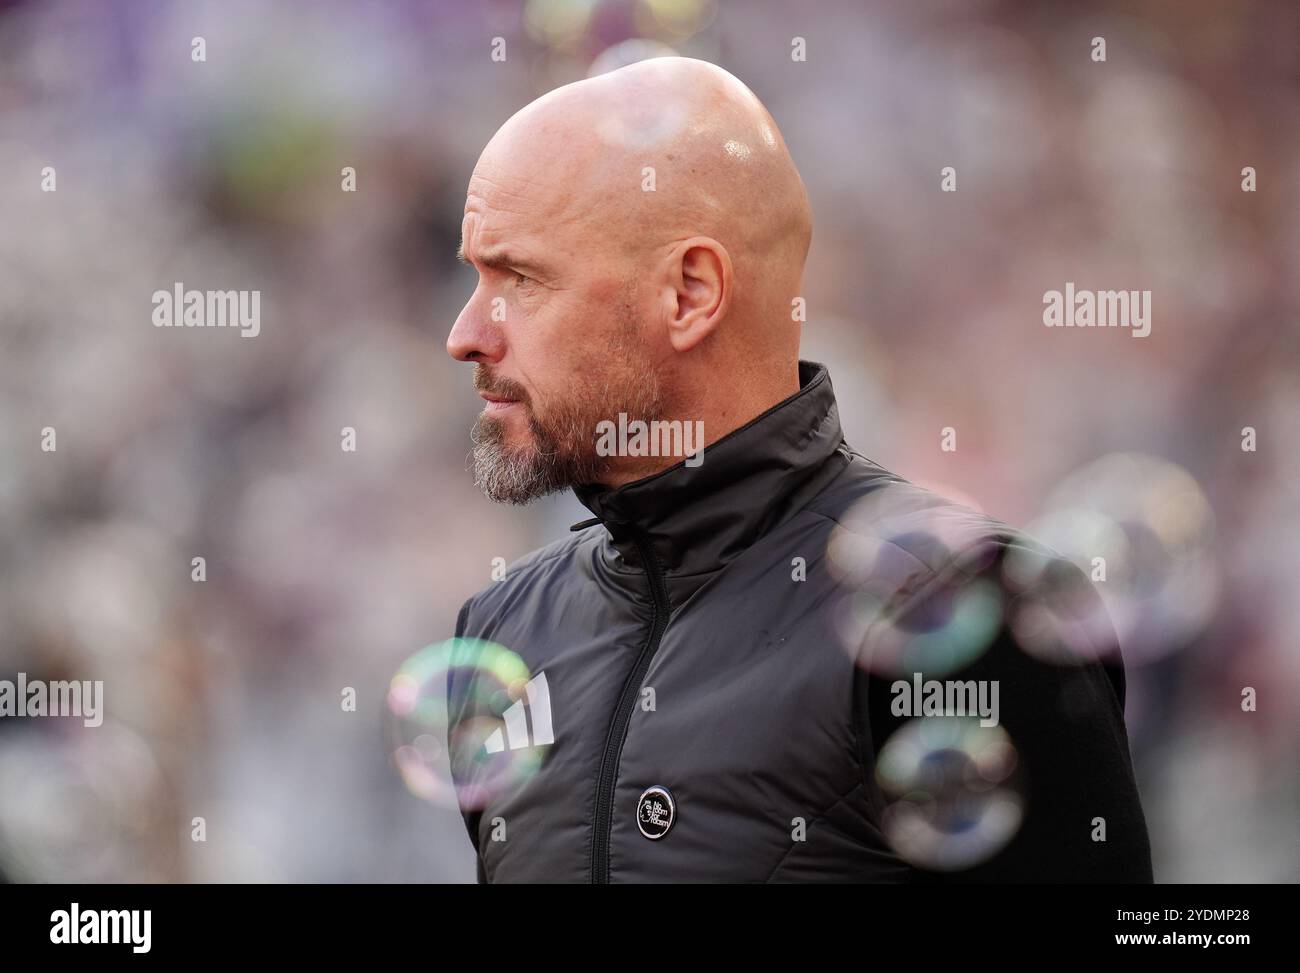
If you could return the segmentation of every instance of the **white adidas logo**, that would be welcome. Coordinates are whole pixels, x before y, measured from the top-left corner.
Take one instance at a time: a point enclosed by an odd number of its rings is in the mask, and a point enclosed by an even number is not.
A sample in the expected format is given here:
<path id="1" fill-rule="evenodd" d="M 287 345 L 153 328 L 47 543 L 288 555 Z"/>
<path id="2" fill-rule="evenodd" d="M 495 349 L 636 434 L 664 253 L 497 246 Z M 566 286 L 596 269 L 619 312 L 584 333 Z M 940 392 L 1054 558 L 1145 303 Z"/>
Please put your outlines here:
<path id="1" fill-rule="evenodd" d="M 512 704 L 503 715 L 505 729 L 498 727 L 486 738 L 485 745 L 487 753 L 503 752 L 508 742 L 509 749 L 515 750 L 530 746 L 529 742 L 527 713 L 531 714 L 533 733 L 532 746 L 540 746 L 554 743 L 549 690 L 545 673 L 541 672 L 525 684 L 525 697 Z"/>

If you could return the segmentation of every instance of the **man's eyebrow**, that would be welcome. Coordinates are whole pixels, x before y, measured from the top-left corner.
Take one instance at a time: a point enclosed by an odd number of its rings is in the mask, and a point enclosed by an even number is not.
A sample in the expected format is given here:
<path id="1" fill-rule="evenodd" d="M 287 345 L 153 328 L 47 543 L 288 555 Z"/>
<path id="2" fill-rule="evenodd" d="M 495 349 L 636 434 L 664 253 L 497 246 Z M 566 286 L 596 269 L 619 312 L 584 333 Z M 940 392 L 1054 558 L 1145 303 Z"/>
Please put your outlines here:
<path id="1" fill-rule="evenodd" d="M 486 251 L 478 256 L 474 262 L 465 254 L 463 240 L 457 248 L 457 257 L 460 262 L 470 265 L 477 263 L 483 266 L 495 269 L 512 268 L 540 273 L 544 272 L 544 268 L 533 262 L 517 255 L 504 248 Z"/>

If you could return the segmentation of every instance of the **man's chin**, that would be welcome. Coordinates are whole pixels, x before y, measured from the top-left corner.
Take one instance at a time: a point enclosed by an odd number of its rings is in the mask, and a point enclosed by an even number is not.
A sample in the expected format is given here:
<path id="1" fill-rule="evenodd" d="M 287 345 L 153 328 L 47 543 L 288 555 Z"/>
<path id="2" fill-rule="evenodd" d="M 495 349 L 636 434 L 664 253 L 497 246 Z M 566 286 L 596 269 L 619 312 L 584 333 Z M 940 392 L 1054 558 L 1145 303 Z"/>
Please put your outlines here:
<path id="1" fill-rule="evenodd" d="M 609 459 L 595 456 L 594 446 L 589 447 L 589 455 L 584 455 L 578 443 L 562 441 L 561 437 L 549 435 L 532 421 L 526 405 L 480 414 L 474 430 L 474 459 L 476 483 L 488 498 L 499 503 L 523 505 L 545 496 L 571 488 L 578 484 L 595 482 L 608 471 Z"/>
<path id="2" fill-rule="evenodd" d="M 570 484 L 530 446 L 518 448 L 496 439 L 480 439 L 474 449 L 475 480 L 480 489 L 492 502 L 515 505 L 524 505 L 565 488 Z"/>

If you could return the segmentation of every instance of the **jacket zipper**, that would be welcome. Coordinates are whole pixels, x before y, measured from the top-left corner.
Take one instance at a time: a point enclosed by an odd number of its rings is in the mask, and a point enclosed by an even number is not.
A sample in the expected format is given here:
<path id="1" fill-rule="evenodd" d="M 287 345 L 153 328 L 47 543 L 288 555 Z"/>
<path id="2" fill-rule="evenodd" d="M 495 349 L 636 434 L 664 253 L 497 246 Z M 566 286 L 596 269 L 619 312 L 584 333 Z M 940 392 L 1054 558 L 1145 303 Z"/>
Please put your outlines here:
<path id="1" fill-rule="evenodd" d="M 634 541 L 647 570 L 653 605 L 653 614 L 650 633 L 622 690 L 610 726 L 600 767 L 597 786 L 591 860 L 591 883 L 596 884 L 609 884 L 609 847 L 612 825 L 613 795 L 621 752 L 635 706 L 637 694 L 666 628 L 669 615 L 669 600 L 662 570 L 649 545 L 641 534 L 635 534 Z"/>

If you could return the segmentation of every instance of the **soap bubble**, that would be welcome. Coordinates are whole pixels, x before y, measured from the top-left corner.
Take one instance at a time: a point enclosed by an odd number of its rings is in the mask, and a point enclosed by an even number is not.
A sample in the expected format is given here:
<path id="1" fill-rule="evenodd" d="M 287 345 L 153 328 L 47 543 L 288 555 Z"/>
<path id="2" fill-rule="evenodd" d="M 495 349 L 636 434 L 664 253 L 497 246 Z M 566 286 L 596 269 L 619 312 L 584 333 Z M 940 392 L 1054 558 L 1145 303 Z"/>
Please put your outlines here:
<path id="1" fill-rule="evenodd" d="M 935 871 L 953 871 L 969 868 L 992 858 L 1010 842 L 1022 824 L 1024 807 L 1017 772 L 1019 757 L 1007 733 L 999 726 L 982 726 L 977 717 L 915 717 L 887 739 L 878 757 L 876 777 L 890 803 L 882 816 L 882 829 L 890 845 L 903 859 L 919 867 Z"/>
<path id="2" fill-rule="evenodd" d="M 393 677 L 386 700 L 393 761 L 408 788 L 418 796 L 440 806 L 479 810 L 495 797 L 520 785 L 536 772 L 550 746 L 549 711 L 546 737 L 540 743 L 536 729 L 530 741 L 524 701 L 531 677 L 524 660 L 504 646 L 481 639 L 457 638 L 427 646 L 406 660 Z"/>
<path id="3" fill-rule="evenodd" d="M 1062 648 L 1078 656 L 1088 656 L 1106 648 L 1112 624 L 1127 661 L 1145 663 L 1163 657 L 1190 643 L 1206 627 L 1218 603 L 1222 585 L 1214 545 L 1214 515 L 1200 486 L 1186 470 L 1160 457 L 1131 453 L 1105 455 L 1062 480 L 1049 497 L 1044 515 L 1028 526 L 1028 532 L 1081 567 L 1100 594 L 1100 599 L 1040 597 L 1042 574 L 1052 563 L 1036 551 L 1018 551 L 1004 563 L 1008 586 L 1030 592 L 1010 618 L 1021 644 L 1044 657 L 1059 656 Z"/>
<path id="4" fill-rule="evenodd" d="M 833 530 L 828 541 L 827 561 L 840 593 L 832 606 L 832 621 L 840 641 L 861 668 L 887 677 L 920 672 L 937 677 L 962 669 L 983 655 L 996 639 L 1004 621 L 1005 595 L 999 583 L 979 573 L 995 561 L 1000 549 L 987 519 L 971 509 L 936 504 L 918 507 L 913 493 L 887 487 L 868 495 L 854 505 Z M 943 566 L 937 575 L 930 566 Z"/>

